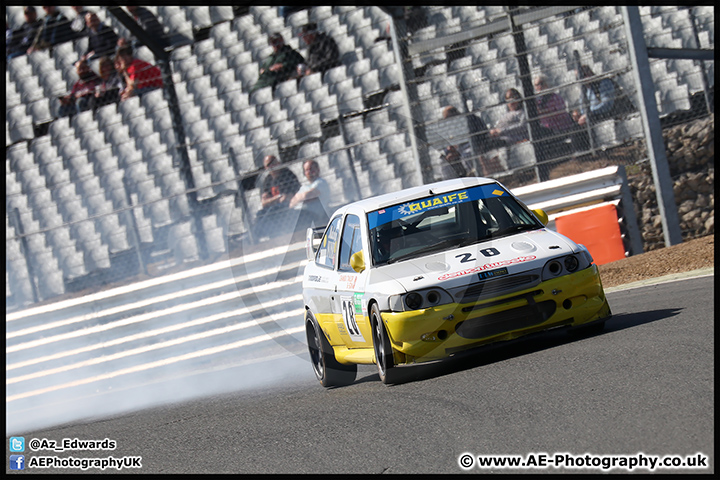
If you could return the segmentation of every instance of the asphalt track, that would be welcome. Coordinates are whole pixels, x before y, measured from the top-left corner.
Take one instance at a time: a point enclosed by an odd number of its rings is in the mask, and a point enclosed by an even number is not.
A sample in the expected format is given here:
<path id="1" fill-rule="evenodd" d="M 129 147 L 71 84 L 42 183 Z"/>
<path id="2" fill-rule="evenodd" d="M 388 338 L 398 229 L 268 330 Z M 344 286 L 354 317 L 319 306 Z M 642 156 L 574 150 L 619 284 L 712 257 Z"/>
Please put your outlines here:
<path id="1" fill-rule="evenodd" d="M 464 473 L 458 462 L 461 455 L 516 455 L 569 453 L 575 457 L 613 455 L 652 456 L 705 454 L 708 458 L 708 469 L 655 469 L 655 473 L 712 473 L 714 469 L 714 274 L 627 289 L 613 289 L 608 295 L 613 315 L 602 334 L 579 339 L 557 329 L 508 345 L 487 348 L 458 359 L 413 369 L 409 382 L 389 387 L 381 384 L 373 367 L 361 367 L 355 385 L 326 391 L 316 383 L 306 357 L 286 354 L 267 361 L 275 371 L 293 372 L 292 378 L 282 378 L 282 385 L 259 384 L 253 391 L 213 393 L 209 386 L 207 398 L 23 434 L 26 439 L 113 439 L 118 445 L 113 451 L 25 451 L 26 461 L 42 456 L 85 458 L 140 456 L 142 468 L 127 473 Z M 260 364 L 251 364 L 206 372 L 192 379 L 177 378 L 178 385 L 196 381 L 199 389 L 223 381 L 230 390 L 234 381 L 257 374 Z M 481 469 L 474 465 L 468 472 L 603 473 L 602 469 Z M 51 468 L 42 471 L 72 473 L 82 470 Z M 171 382 L 146 388 L 172 390 Z M 632 472 L 647 473 L 648 469 L 636 468 Z"/>

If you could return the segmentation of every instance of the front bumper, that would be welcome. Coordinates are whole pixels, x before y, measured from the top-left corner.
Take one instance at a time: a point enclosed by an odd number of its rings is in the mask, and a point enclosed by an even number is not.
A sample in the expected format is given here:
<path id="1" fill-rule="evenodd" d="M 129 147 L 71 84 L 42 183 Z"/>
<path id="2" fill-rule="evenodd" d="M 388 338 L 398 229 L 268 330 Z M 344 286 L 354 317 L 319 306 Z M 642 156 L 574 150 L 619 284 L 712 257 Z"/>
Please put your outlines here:
<path id="1" fill-rule="evenodd" d="M 395 363 L 413 363 L 441 359 L 459 351 L 490 343 L 509 340 L 534 332 L 564 325 L 575 326 L 611 317 L 611 313 L 599 278 L 597 266 L 593 265 L 582 271 L 543 282 L 532 288 L 482 301 L 462 304 L 456 303 L 407 312 L 380 312 L 395 351 Z"/>

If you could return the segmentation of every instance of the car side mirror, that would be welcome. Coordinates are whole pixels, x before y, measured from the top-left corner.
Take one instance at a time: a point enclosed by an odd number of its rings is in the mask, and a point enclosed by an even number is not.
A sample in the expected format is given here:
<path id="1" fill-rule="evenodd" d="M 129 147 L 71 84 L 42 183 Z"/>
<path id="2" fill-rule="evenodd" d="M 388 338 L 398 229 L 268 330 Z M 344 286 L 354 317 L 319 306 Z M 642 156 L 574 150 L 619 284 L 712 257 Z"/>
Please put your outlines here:
<path id="1" fill-rule="evenodd" d="M 362 273 L 365 269 L 365 265 L 363 252 L 359 251 L 352 255 L 350 259 L 350 265 L 353 270 L 358 273 Z"/>
<path id="2" fill-rule="evenodd" d="M 536 216 L 543 224 L 543 225 L 547 226 L 548 222 L 549 222 L 549 218 L 547 214 L 544 210 L 537 208 L 539 209 L 533 209 L 532 211 Z"/>
<path id="3" fill-rule="evenodd" d="M 306 254 L 308 261 L 313 261 L 315 257 L 315 252 L 313 244 L 314 242 L 314 232 L 313 228 L 307 228 L 306 233 L 306 243 L 305 247 L 306 249 Z"/>

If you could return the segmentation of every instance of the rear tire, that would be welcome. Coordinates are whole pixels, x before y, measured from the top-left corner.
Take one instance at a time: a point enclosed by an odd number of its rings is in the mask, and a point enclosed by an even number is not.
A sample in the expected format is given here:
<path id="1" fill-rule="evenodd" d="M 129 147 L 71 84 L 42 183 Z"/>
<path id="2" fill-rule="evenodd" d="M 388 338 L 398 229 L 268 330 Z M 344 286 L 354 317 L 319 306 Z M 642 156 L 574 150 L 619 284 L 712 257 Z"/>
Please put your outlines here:
<path id="1" fill-rule="evenodd" d="M 312 366 L 316 377 L 324 387 L 343 386 L 353 383 L 356 377 L 357 371 L 357 365 L 348 365 L 340 364 L 336 359 L 332 348 L 316 320 L 311 312 L 307 310 L 306 321 L 306 337 Z"/>
<path id="2" fill-rule="evenodd" d="M 383 384 L 391 384 L 400 382 L 401 373 L 394 362 L 393 349 L 376 303 L 371 306 L 371 318 L 373 345 L 379 377 Z"/>

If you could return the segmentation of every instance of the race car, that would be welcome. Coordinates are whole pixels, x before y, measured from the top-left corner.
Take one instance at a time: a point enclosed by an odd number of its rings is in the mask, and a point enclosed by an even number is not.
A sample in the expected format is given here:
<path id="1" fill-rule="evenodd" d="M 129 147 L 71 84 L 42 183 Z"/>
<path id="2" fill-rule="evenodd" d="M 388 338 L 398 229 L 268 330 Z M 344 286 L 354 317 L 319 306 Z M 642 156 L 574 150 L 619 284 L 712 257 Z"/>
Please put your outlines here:
<path id="1" fill-rule="evenodd" d="M 338 209 L 332 216 L 316 248 L 313 229 L 307 231 L 306 247 L 308 256 L 303 278 L 306 336 L 311 362 L 317 379 L 326 387 L 350 384 L 356 379 L 358 364 L 376 364 L 382 383 L 397 383 L 403 377 L 401 366 L 443 359 L 473 348 L 564 325 L 585 331 L 600 331 L 611 314 L 596 266 L 587 248 L 545 227 L 549 219 L 542 209 L 530 210 L 499 182 L 486 178 L 462 178 L 429 184 L 358 201 Z"/>

